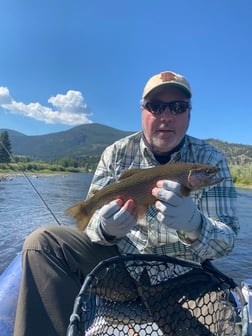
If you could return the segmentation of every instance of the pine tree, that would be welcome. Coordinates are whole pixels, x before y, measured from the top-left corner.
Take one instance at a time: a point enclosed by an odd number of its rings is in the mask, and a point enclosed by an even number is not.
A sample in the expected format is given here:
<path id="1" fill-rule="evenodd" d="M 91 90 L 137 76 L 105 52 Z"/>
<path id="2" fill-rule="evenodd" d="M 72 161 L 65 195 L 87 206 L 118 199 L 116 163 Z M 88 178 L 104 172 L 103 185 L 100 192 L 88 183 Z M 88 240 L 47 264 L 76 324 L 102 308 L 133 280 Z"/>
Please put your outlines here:
<path id="1" fill-rule="evenodd" d="M 11 155 L 12 151 L 11 144 L 9 137 L 9 135 L 7 131 L 5 131 L 0 134 L 0 163 L 9 163 L 11 160 Z"/>

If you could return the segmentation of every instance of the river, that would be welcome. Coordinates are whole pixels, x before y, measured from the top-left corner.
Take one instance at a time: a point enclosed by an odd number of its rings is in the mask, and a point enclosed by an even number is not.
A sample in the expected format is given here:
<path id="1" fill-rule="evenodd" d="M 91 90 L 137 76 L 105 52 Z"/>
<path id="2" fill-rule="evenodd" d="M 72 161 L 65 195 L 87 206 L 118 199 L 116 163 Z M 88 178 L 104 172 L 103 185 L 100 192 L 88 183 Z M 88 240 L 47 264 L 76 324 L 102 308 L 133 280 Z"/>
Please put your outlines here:
<path id="1" fill-rule="evenodd" d="M 56 221 L 28 182 L 26 178 L 21 176 L 8 181 L 4 181 L 0 182 L 0 226 L 1 230 L 0 249 L 0 275 L 16 254 L 20 252 L 24 240 L 27 235 L 36 228 L 46 224 L 59 225 Z M 67 225 L 75 225 L 74 220 L 64 215 L 64 210 L 71 205 L 85 197 L 92 178 L 92 174 L 71 174 L 67 175 L 43 176 L 34 176 L 30 178 L 31 182 L 37 189 L 60 223 Z M 244 279 L 252 278 L 252 259 L 250 255 L 251 250 L 252 232 L 252 190 L 238 189 L 238 196 L 239 214 L 241 229 L 235 248 L 230 256 L 215 261 L 215 265 L 226 274 L 239 283 Z"/>

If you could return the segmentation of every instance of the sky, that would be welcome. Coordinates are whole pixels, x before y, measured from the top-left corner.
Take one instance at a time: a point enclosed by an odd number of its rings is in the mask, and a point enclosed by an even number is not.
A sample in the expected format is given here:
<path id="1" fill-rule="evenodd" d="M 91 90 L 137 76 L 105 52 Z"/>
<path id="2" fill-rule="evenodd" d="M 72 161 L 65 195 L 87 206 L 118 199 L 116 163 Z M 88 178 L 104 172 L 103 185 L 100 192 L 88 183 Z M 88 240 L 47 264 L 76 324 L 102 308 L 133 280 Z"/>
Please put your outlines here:
<path id="1" fill-rule="evenodd" d="M 151 76 L 162 71 L 170 70 L 183 74 L 190 83 L 193 92 L 191 119 L 188 134 L 202 139 L 213 138 L 233 143 L 252 144 L 252 0 L 70 0 L 1 0 L 0 8 L 0 129 L 12 129 L 30 136 L 58 132 L 86 123 L 98 123 L 127 131 L 136 131 L 141 129 L 140 101 L 144 85 Z"/>

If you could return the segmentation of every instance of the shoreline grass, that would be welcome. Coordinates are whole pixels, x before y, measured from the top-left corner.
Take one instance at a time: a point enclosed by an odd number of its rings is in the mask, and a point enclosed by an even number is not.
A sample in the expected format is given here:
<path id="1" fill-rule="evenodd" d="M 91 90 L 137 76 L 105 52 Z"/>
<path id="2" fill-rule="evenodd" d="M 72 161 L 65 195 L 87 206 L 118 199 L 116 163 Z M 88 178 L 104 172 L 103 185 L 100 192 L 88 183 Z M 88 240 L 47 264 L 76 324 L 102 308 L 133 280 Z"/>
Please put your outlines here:
<path id="1" fill-rule="evenodd" d="M 26 175 L 29 177 L 36 178 L 45 176 L 66 175 L 73 173 L 92 173 L 91 171 L 87 171 L 80 169 L 74 169 L 74 171 L 68 170 L 52 170 L 48 169 L 29 171 L 24 173 L 21 171 L 6 170 L 0 169 L 0 182 L 3 181 L 12 180 L 12 179 Z M 252 190 L 252 181 L 248 183 L 247 178 L 245 183 L 243 183 L 240 178 L 238 183 L 236 181 L 235 177 L 234 180 L 234 184 L 237 189 L 247 189 Z"/>

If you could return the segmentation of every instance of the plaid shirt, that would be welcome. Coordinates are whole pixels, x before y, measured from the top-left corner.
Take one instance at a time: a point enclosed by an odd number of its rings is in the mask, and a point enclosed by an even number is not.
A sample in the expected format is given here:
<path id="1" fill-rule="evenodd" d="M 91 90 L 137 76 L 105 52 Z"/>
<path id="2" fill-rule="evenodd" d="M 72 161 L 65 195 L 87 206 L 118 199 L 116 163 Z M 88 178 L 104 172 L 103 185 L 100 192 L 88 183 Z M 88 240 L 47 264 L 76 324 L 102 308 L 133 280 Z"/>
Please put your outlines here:
<path id="1" fill-rule="evenodd" d="M 235 213 L 237 196 L 226 160 L 224 156 L 212 146 L 206 142 L 186 135 L 184 144 L 179 150 L 171 155 L 170 163 L 179 162 L 187 162 L 207 164 L 220 167 L 220 172 L 217 174 L 225 179 L 219 184 L 202 189 L 191 193 L 193 199 L 202 215 L 202 230 L 199 239 L 192 244 L 188 244 L 178 232 L 158 222 L 156 218 L 157 212 L 155 206 L 150 206 L 147 211 L 146 218 L 147 224 L 145 228 L 142 226 L 137 226 L 130 231 L 124 238 L 112 241 L 107 241 L 100 231 L 99 221 L 97 211 L 93 216 L 86 230 L 92 241 L 105 245 L 117 244 L 121 254 L 136 253 L 151 253 L 171 256 L 201 262 L 206 259 L 211 259 L 221 257 L 227 255 L 232 251 L 236 237 L 239 231 L 239 223 Z M 100 189 L 111 183 L 117 181 L 122 171 L 126 169 L 139 168 L 147 168 L 159 165 L 149 148 L 144 144 L 141 131 L 120 140 L 105 149 L 102 155 L 89 190 L 88 197 L 91 196 L 94 190 Z"/>

